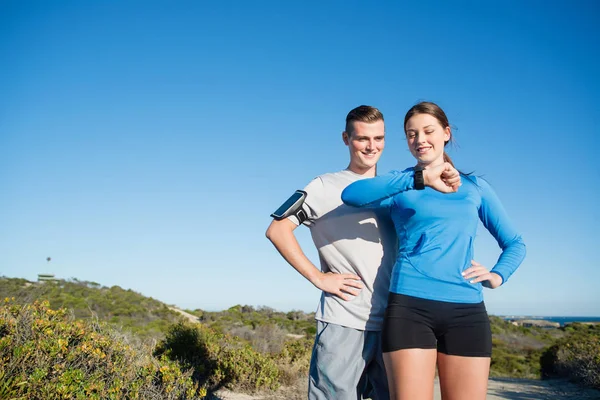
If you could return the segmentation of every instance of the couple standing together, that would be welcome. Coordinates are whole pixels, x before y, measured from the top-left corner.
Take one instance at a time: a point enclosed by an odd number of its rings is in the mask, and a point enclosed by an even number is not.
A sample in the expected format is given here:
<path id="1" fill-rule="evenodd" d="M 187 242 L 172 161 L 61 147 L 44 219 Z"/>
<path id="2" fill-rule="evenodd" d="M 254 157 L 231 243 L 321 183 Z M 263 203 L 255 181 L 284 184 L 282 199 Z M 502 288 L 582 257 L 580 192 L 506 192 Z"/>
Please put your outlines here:
<path id="1" fill-rule="evenodd" d="M 323 293 L 316 313 L 317 332 L 311 360 L 308 398 L 334 400 L 370 398 L 377 400 L 387 399 L 430 400 L 433 396 L 433 383 L 437 366 L 443 399 L 485 399 L 486 395 L 492 345 L 490 324 L 483 299 L 482 287 L 497 288 L 506 282 L 525 257 L 525 245 L 489 184 L 481 178 L 459 172 L 443 149 L 452 139 L 452 131 L 444 111 L 434 103 L 422 102 L 412 107 L 405 116 L 404 129 L 409 150 L 416 160 L 416 166 L 376 176 L 376 166 L 385 144 L 384 117 L 378 109 L 368 106 L 357 107 L 348 113 L 342 138 L 350 153 L 350 165 L 344 170 L 319 176 L 310 182 L 295 200 L 284 204 L 267 230 L 267 236 L 287 262 Z M 503 252 L 491 270 L 473 260 L 473 246 L 479 220 L 496 240 Z M 304 254 L 293 232 L 301 224 L 307 225 L 318 250 L 321 268 L 317 268 Z"/>

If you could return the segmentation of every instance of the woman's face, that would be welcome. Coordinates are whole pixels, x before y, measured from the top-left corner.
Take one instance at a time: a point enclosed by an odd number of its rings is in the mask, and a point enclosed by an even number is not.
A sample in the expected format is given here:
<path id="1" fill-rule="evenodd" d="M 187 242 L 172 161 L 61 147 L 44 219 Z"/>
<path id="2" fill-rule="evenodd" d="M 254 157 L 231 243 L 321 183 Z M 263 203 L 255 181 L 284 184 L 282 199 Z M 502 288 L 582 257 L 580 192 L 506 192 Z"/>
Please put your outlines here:
<path id="1" fill-rule="evenodd" d="M 450 140 L 451 133 L 449 127 L 444 128 L 435 117 L 428 114 L 414 114 L 407 122 L 405 128 L 406 136 L 408 147 L 411 153 L 417 160 L 419 165 L 424 167 L 440 165 L 443 161 L 444 147 L 445 143 Z"/>

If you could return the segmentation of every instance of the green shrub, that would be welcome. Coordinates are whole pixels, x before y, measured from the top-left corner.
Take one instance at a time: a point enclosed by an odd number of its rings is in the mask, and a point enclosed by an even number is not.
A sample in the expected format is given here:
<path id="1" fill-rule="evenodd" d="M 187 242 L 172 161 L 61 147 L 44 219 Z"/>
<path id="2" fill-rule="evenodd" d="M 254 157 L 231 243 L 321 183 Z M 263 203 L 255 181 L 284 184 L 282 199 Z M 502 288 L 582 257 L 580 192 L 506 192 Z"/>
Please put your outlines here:
<path id="1" fill-rule="evenodd" d="M 314 340 L 313 338 L 304 338 L 296 340 L 290 340 L 285 343 L 281 352 L 274 356 L 275 362 L 277 363 L 280 373 L 280 382 L 284 385 L 293 385 L 298 379 L 308 377 L 308 373 Z"/>
<path id="2" fill-rule="evenodd" d="M 531 379 L 539 378 L 540 374 L 540 357 L 545 348 L 549 346 L 553 341 L 552 335 L 546 330 L 535 327 L 528 327 L 516 326 L 496 316 L 490 316 L 490 320 L 492 332 L 492 344 L 493 348 L 491 360 L 490 375 L 496 377 L 530 378 Z"/>
<path id="3" fill-rule="evenodd" d="M 588 386 L 600 389 L 600 326 L 575 324 L 564 327 L 565 331 L 570 332 L 568 336 L 561 339 L 543 353 L 540 359 L 543 377 L 565 377 Z"/>
<path id="4" fill-rule="evenodd" d="M 539 360 L 543 350 L 539 349 L 524 349 L 514 348 L 506 345 L 500 341 L 494 340 L 491 361 L 490 372 L 490 376 L 501 377 L 527 378 L 532 379 L 539 378 L 540 374 L 540 365 Z"/>
<path id="5" fill-rule="evenodd" d="M 314 318 L 314 313 L 305 313 L 301 311 L 279 312 L 267 307 L 260 307 L 256 309 L 248 305 L 236 305 L 226 310 L 218 312 L 211 312 L 200 310 L 195 310 L 192 313 L 199 317 L 200 321 L 209 326 L 224 333 L 235 334 L 237 329 L 243 326 L 256 330 L 265 325 L 276 326 L 287 333 L 314 336 L 316 332 L 316 324 Z"/>
<path id="6" fill-rule="evenodd" d="M 172 360 L 180 362 L 183 367 L 192 369 L 194 378 L 199 384 L 212 390 L 224 386 L 250 391 L 262 389 L 276 390 L 279 386 L 280 372 L 272 357 L 255 351 L 249 344 L 237 338 L 222 334 L 201 324 L 178 323 L 172 326 L 167 333 L 165 339 L 158 344 L 154 352 L 155 356 L 165 356 Z"/>
<path id="7" fill-rule="evenodd" d="M 123 336 L 106 325 L 91 321 L 73 320 L 64 309 L 52 310 L 46 302 L 21 306 L 7 299 L 0 307 L 0 393 L 4 398 L 53 399 L 185 399 L 196 398 L 197 389 L 189 375 L 182 373 L 178 365 L 165 358 L 155 359 L 148 348 L 131 346 Z"/>

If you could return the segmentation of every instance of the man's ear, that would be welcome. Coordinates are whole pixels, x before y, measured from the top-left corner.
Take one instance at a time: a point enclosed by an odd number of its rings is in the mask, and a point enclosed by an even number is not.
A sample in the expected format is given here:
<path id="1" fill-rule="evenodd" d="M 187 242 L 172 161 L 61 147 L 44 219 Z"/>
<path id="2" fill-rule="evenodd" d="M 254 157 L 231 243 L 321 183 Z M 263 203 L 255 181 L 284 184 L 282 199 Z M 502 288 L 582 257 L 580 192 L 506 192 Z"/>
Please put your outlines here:
<path id="1" fill-rule="evenodd" d="M 349 145 L 349 134 L 345 131 L 343 132 L 342 133 L 342 137 L 345 144 L 345 145 Z"/>

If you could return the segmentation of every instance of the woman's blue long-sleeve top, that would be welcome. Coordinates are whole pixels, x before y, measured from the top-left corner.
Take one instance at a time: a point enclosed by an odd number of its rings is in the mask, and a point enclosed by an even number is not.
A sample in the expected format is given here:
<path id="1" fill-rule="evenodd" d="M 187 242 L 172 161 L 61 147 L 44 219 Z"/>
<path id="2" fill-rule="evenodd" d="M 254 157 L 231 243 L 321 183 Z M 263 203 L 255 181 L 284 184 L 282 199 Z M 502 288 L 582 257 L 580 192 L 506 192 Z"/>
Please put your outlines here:
<path id="1" fill-rule="evenodd" d="M 462 185 L 456 193 L 444 194 L 428 187 L 423 190 L 414 190 L 414 169 L 410 168 L 403 171 L 395 171 L 373 178 L 360 180 L 348 186 L 342 193 L 343 202 L 354 207 L 377 207 L 391 202 L 391 214 L 399 241 L 399 251 L 392 274 L 390 288 L 391 292 L 428 299 L 448 302 L 477 303 L 483 300 L 482 283 L 472 284 L 461 275 L 462 271 L 471 266 L 474 253 L 473 246 L 479 219 L 498 242 L 502 252 L 496 264 L 491 271 L 501 276 L 504 284 L 525 258 L 526 249 L 520 235 L 509 219 L 501 203 L 491 187 L 484 179 L 462 175 Z"/>

